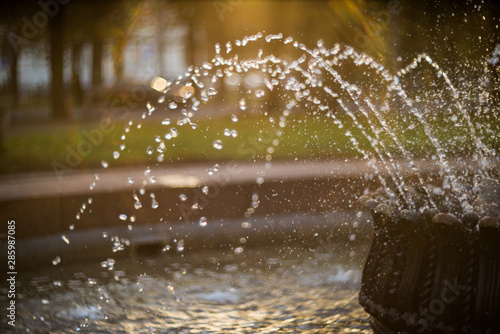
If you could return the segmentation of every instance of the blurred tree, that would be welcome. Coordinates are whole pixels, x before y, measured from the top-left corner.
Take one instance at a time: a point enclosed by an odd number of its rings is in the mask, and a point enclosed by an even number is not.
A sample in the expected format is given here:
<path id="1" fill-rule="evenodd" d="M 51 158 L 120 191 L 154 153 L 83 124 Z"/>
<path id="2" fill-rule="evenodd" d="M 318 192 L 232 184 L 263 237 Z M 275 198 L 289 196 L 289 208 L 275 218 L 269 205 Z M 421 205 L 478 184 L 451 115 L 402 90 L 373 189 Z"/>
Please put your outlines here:
<path id="1" fill-rule="evenodd" d="M 51 91 L 50 93 L 51 99 L 52 119 L 64 119 L 68 118 L 67 105 L 66 107 L 63 71 L 64 36 L 65 27 L 64 27 L 66 8 L 62 6 L 59 9 L 58 13 L 49 19 L 50 47 L 51 79 Z"/>
<path id="2" fill-rule="evenodd" d="M 88 20 L 87 18 L 89 14 L 84 2 L 80 1 L 73 1 L 67 8 L 66 15 L 67 19 L 65 23 L 66 38 L 69 42 L 69 45 L 71 49 L 71 93 L 73 105 L 79 106 L 83 104 L 84 96 L 85 94 L 82 82 L 82 78 L 84 74 L 85 69 L 82 65 L 82 53 L 85 46 L 89 42 L 88 32 L 85 27 L 86 27 Z"/>
<path id="3" fill-rule="evenodd" d="M 99 32 L 94 32 L 91 34 L 92 46 L 92 89 L 96 90 L 101 89 L 102 84 L 103 80 L 102 66 L 102 62 L 104 42 L 102 37 Z"/>
<path id="4" fill-rule="evenodd" d="M 0 54 L 8 61 L 9 75 L 9 93 L 11 94 L 10 107 L 14 111 L 18 108 L 20 100 L 18 65 L 21 54 L 24 50 L 33 46 L 33 42 L 40 40 L 43 36 L 42 29 L 38 29 L 29 21 L 36 9 L 30 1 L 18 1 L 12 2 L 5 6 L 3 10 L 0 10 L 0 25 L 4 29 L 0 29 Z"/>
<path id="5" fill-rule="evenodd" d="M 109 25 L 108 29 L 108 33 L 110 37 L 112 46 L 112 51 L 113 67 L 115 75 L 115 84 L 121 83 L 123 79 L 124 67 L 124 54 L 125 48 L 130 39 L 131 34 L 139 15 L 144 14 L 141 9 L 144 8 L 142 3 L 138 1 L 130 1 L 126 2 L 117 2 L 114 7 L 110 9 L 106 19 Z"/>
<path id="6" fill-rule="evenodd" d="M 104 88 L 104 63 L 108 50 L 111 57 L 114 78 L 112 83 L 119 84 L 124 80 L 125 65 L 124 60 L 124 52 L 132 31 L 139 15 L 148 15 L 138 10 L 146 2 L 140 1 L 129 1 L 125 2 L 115 1 L 92 1 L 76 0 L 68 5 L 68 25 L 67 29 L 72 51 L 72 90 L 74 101 L 81 103 L 84 93 L 82 86 L 81 79 L 85 70 L 90 70 L 91 86 L 89 94 L 89 99 L 99 94 Z M 80 59 L 82 50 L 85 45 L 90 45 L 92 51 L 90 68 L 82 68 Z"/>
<path id="7" fill-rule="evenodd" d="M 9 26 L 8 33 L 3 36 L 1 45 L 2 55 L 6 59 L 8 63 L 9 73 L 9 91 L 11 95 L 11 106 L 14 111 L 18 109 L 19 103 L 19 95 L 18 72 L 18 67 L 19 55 L 21 50 L 17 49 L 11 42 L 13 35 L 9 38 L 8 34 L 13 34 L 14 29 L 10 29 Z"/>
<path id="8" fill-rule="evenodd" d="M 72 20 L 73 24 L 70 30 L 75 31 L 80 30 L 92 46 L 92 54 L 91 77 L 92 89 L 97 90 L 101 89 L 103 84 L 103 55 L 107 39 L 110 43 L 112 39 L 113 24 L 112 15 L 115 8 L 120 6 L 118 1 L 80 1 L 70 4 L 73 9 L 72 14 Z"/>
<path id="9" fill-rule="evenodd" d="M 233 52 L 243 57 L 255 57 L 259 48 L 264 48 L 265 54 L 285 50 L 280 43 L 250 43 L 243 48 L 236 48 L 233 41 L 260 32 L 265 34 L 281 32 L 311 47 L 321 38 L 330 48 L 335 42 L 351 44 L 393 67 L 402 65 L 393 60 L 401 55 L 405 64 L 420 52 L 427 52 L 459 80 L 481 76 L 469 59 L 480 61 L 492 53 L 498 42 L 498 2 L 486 1 L 480 6 L 472 2 L 461 2 L 401 0 L 385 1 L 368 0 L 344 1 L 171 1 L 162 0 L 132 1 L 73 0 L 47 10 L 46 5 L 58 1 L 19 0 L 3 6 L 0 15 L 1 53 L 8 63 L 10 94 L 15 107 L 19 102 L 18 62 L 22 51 L 33 47 L 33 42 L 42 41 L 50 46 L 52 103 L 52 117 L 57 118 L 68 117 L 64 102 L 63 53 L 71 47 L 72 93 L 75 101 L 80 101 L 82 94 L 82 78 L 86 70 L 90 71 L 93 89 L 101 89 L 103 82 L 103 58 L 110 49 L 116 84 L 123 80 L 125 64 L 124 52 L 137 19 L 153 21 L 155 32 L 148 32 L 156 41 L 151 43 L 156 49 L 159 75 L 166 69 L 165 59 L 170 41 L 164 39 L 166 30 L 178 27 L 185 30 L 183 42 L 186 65 L 199 64 L 213 56 L 213 44 L 220 43 L 224 54 L 226 41 L 232 41 Z M 92 65 L 85 69 L 80 65 L 81 52 L 92 43 Z M 389 17 L 385 14 L 392 4 L 399 3 L 402 11 Z M 36 15 L 39 20 L 46 13 L 52 13 L 46 25 L 41 21 L 34 21 Z M 294 53 L 293 48 L 288 46 L 281 56 L 286 57 Z M 499 82 L 498 71 L 491 72 L 492 82 Z M 491 95 L 499 98 L 499 91 L 492 86 Z M 278 101 L 280 97 L 276 96 L 272 99 Z"/>
<path id="10" fill-rule="evenodd" d="M 71 59 L 71 90 L 74 103 L 79 107 L 83 102 L 83 98 L 84 94 L 82 86 L 81 77 L 82 70 L 81 61 L 81 57 L 83 45 L 81 42 L 74 40 L 71 43 L 72 58 Z"/>

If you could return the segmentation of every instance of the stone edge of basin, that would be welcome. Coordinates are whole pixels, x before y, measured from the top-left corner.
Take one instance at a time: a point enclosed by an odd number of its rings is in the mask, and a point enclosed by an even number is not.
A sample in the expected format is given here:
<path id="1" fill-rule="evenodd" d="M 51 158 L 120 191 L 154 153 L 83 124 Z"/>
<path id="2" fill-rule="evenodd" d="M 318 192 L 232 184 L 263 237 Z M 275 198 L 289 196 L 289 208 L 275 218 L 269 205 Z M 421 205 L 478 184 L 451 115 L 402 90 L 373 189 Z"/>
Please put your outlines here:
<path id="1" fill-rule="evenodd" d="M 20 238 L 48 235 L 56 233 L 65 233 L 73 229 L 82 229 L 123 225 L 128 223 L 118 219 L 119 215 L 134 216 L 136 225 L 143 225 L 158 221 L 185 221 L 194 219 L 196 215 L 205 216 L 209 219 L 242 217 L 251 204 L 253 195 L 258 190 L 260 204 L 257 210 L 258 214 L 277 214 L 306 211 L 313 212 L 324 212 L 349 209 L 355 201 L 357 194 L 362 193 L 371 181 L 365 179 L 364 174 L 370 170 L 359 162 L 353 163 L 347 168 L 340 162 L 323 161 L 310 164 L 300 163 L 276 163 L 269 169 L 253 164 L 221 165 L 219 172 L 210 177 L 207 172 L 208 165 L 186 166 L 168 170 L 152 171 L 150 175 L 156 175 L 156 183 L 148 184 L 147 193 L 139 196 L 142 203 L 142 210 L 134 210 L 134 187 L 126 182 L 129 175 L 136 175 L 136 184 L 141 184 L 144 177 L 144 169 L 135 170 L 135 174 L 126 169 L 118 170 L 100 177 L 106 183 L 98 183 L 93 191 L 88 188 L 92 179 L 91 175 L 76 175 L 65 182 L 58 181 L 52 176 L 47 179 L 33 177 L 17 180 L 4 181 L 3 184 L 10 183 L 10 189 L 4 188 L 3 194 L 11 192 L 12 197 L 0 199 L 0 220 L 16 220 L 16 235 Z M 150 192 L 154 192 L 157 201 L 160 205 L 159 209 L 151 210 Z M 204 206 L 204 211 L 193 214 L 190 207 L 195 201 Z M 266 176 L 264 184 L 258 185 L 255 178 L 265 170 Z M 205 185 L 209 185 L 209 192 L 205 195 L 200 189 Z M 187 194 L 188 200 L 183 202 L 179 200 L 180 194 Z M 0 231 L 0 239 L 4 239 L 6 231 Z M 16 195 L 15 190 L 17 186 L 21 187 Z M 135 187 L 137 195 L 139 187 Z M 81 209 L 85 203 L 86 209 Z M 53 183 L 58 187 L 52 188 Z M 92 204 L 87 203 L 90 199 Z"/>
<path id="2" fill-rule="evenodd" d="M 198 221 L 186 222 L 161 222 L 135 227 L 131 230 L 125 227 L 97 228 L 40 236 L 19 240 L 16 244 L 16 262 L 19 269 L 53 266 L 52 261 L 59 258 L 63 264 L 96 260 L 103 261 L 108 258 L 139 257 L 143 255 L 160 254 L 170 255 L 188 252 L 202 252 L 206 250 L 226 249 L 238 253 L 237 248 L 286 245 L 293 246 L 315 246 L 334 241 L 352 243 L 370 239 L 373 226 L 371 215 L 367 212 L 342 211 L 317 214 L 299 213 L 265 216 L 254 216 L 249 219 L 239 218 L 219 218 L 210 220 L 206 226 L 199 226 Z M 125 247 L 122 251 L 113 252 L 113 240 L 119 240 Z M 181 243 L 183 247 L 182 251 L 177 248 Z M 6 248 L 6 243 L 2 243 L 1 248 Z M 6 254 L 6 249 L 0 249 L 4 254 Z M 166 246 L 170 246 L 168 250 L 164 250 Z"/>

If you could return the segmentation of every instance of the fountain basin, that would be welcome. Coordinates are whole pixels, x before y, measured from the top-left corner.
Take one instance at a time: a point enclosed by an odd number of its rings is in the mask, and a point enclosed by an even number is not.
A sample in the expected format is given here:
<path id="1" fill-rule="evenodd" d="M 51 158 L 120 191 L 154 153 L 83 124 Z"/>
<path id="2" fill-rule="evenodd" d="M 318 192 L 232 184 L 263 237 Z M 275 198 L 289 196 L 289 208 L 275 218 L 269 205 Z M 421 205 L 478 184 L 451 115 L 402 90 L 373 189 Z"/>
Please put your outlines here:
<path id="1" fill-rule="evenodd" d="M 441 213 L 436 209 L 430 209 L 420 214 L 416 211 L 404 210 L 395 213 L 389 211 L 386 203 L 376 204 L 374 200 L 364 198 L 365 206 L 370 208 L 374 217 L 375 235 L 363 273 L 363 277 L 359 301 L 372 317 L 372 327 L 375 333 L 495 333 L 500 331 L 499 309 L 500 289 L 500 222 L 497 216 L 485 216 L 481 218 L 475 213 L 465 213 L 460 220 L 450 213 Z"/>
<path id="2" fill-rule="evenodd" d="M 5 191 L 0 194 L 0 216 L 4 220 L 16 218 L 16 239 L 24 245 L 18 249 L 18 266 L 25 267 L 51 265 L 51 261 L 59 255 L 64 261 L 102 259 L 108 256 L 116 257 L 151 251 L 156 252 L 169 245 L 174 248 L 178 240 L 184 240 L 187 250 L 225 246 L 238 247 L 239 238 L 249 235 L 248 244 L 262 244 L 290 242 L 311 242 L 315 234 L 330 237 L 335 234 L 341 239 L 355 233 L 360 239 L 372 228 L 366 216 L 356 217 L 355 196 L 374 184 L 371 168 L 362 161 L 306 161 L 302 162 L 274 162 L 271 168 L 246 163 L 221 165 L 218 174 L 208 175 L 211 164 L 179 166 L 152 170 L 158 181 L 150 186 L 160 204 L 159 208 L 153 210 L 145 199 L 141 210 L 134 210 L 133 187 L 125 182 L 129 176 L 139 181 L 143 176 L 143 168 L 100 171 L 102 179 L 97 187 L 91 191 L 87 186 L 94 177 L 94 172 L 74 173 L 59 179 L 54 175 L 39 174 L 17 179 L 2 179 L 0 183 Z M 252 194 L 259 192 L 258 214 L 245 219 L 244 214 L 251 203 Z M 425 173 L 434 173 L 436 166 L 417 160 L 416 165 Z M 266 173 L 266 183 L 259 185 L 255 184 L 255 176 L 262 172 Z M 116 237 L 124 246 L 124 250 L 111 254 Z M 84 202 L 91 214 L 82 213 L 80 219 L 75 218 Z M 199 216 L 207 217 L 207 227 L 198 226 Z M 197 200 L 202 210 L 191 210 L 190 206 Z M 209 187 L 208 194 L 203 194 L 200 189 L 203 184 Z M 183 202 L 178 199 L 182 193 L 189 199 Z M 356 220 L 361 222 L 356 232 L 353 224 Z M 127 216 L 126 221 L 119 218 L 120 214 Z"/>
<path id="3" fill-rule="evenodd" d="M 59 180 L 53 175 L 36 175 L 19 179 L 2 180 L 3 193 L 0 203 L 0 216 L 4 219 L 15 219 L 18 246 L 17 263 L 22 267 L 51 265 L 53 259 L 59 256 L 64 261 L 82 261 L 135 254 L 150 251 L 157 252 L 170 244 L 174 252 L 178 241 L 183 239 L 186 250 L 241 246 L 239 239 L 247 236 L 247 245 L 256 244 L 315 242 L 315 234 L 327 239 L 335 233 L 346 240 L 349 234 L 356 233 L 362 239 L 363 233 L 356 232 L 352 222 L 358 219 L 354 211 L 355 195 L 353 188 L 359 193 L 372 182 L 364 177 L 371 170 L 360 162 L 325 161 L 321 162 L 275 162 L 269 170 L 253 164 L 221 165 L 218 173 L 208 176 L 207 171 L 212 165 L 191 165 L 152 170 L 158 181 L 150 186 L 160 204 L 157 209 L 151 208 L 149 198 L 143 195 L 143 209 L 134 210 L 133 187 L 125 182 L 129 176 L 141 181 L 144 169 L 126 169 L 100 172 L 102 179 L 97 187 L 91 191 L 87 186 L 94 177 L 94 172 L 70 174 Z M 257 192 L 259 196 L 259 206 L 256 214 L 247 218 L 244 214 L 251 204 L 252 195 Z M 263 169 L 266 174 L 266 183 L 258 185 L 254 179 Z M 112 254 L 113 244 L 118 239 L 125 249 Z M 367 216 L 361 216 L 366 224 L 358 224 L 360 229 L 372 229 Z M 201 216 L 207 217 L 207 226 L 200 226 L 198 221 Z M 199 202 L 200 210 L 191 210 L 191 205 Z M 209 190 L 206 195 L 199 189 L 207 185 Z M 80 212 L 82 202 L 90 211 Z M 181 194 L 186 194 L 186 202 L 179 199 Z M 124 214 L 127 220 L 119 219 Z M 80 219 L 74 217 L 79 213 Z"/>

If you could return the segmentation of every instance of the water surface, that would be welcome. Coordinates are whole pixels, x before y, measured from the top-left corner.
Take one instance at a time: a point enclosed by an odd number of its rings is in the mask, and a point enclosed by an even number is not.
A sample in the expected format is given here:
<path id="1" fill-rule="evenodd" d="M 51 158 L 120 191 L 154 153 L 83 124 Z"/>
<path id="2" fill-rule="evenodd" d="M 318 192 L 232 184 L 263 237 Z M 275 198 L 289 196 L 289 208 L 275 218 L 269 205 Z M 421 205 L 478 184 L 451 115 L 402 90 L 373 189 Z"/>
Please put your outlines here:
<path id="1" fill-rule="evenodd" d="M 284 246 L 268 248 L 209 251 L 201 253 L 177 253 L 171 250 L 163 254 L 107 262 L 102 266 L 98 263 L 77 264 L 64 267 L 59 265 L 31 273 L 24 273 L 18 288 L 16 330 L 20 332 L 55 333 L 85 332 L 92 333 L 270 333 L 278 332 L 293 333 L 371 333 L 368 322 L 368 316 L 359 305 L 357 300 L 362 268 L 368 245 L 350 244 L 337 245 L 321 243 L 316 249 Z"/>

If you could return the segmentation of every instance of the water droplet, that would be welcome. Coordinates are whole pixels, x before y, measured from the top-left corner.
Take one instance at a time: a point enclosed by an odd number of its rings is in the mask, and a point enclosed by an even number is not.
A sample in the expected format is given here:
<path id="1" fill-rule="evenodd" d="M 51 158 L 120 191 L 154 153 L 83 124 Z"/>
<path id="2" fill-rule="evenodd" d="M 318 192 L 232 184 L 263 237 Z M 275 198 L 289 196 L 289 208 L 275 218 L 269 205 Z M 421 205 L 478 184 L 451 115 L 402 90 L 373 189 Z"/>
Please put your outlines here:
<path id="1" fill-rule="evenodd" d="M 169 245 L 165 245 L 167 246 L 163 247 L 162 251 L 165 252 L 171 249 L 171 246 Z"/>
<path id="2" fill-rule="evenodd" d="M 243 253 L 244 250 L 243 247 L 238 247 L 234 249 L 234 253 L 236 254 L 240 254 Z"/>
<path id="3" fill-rule="evenodd" d="M 104 268 L 109 268 L 107 269 L 111 270 L 113 269 L 115 264 L 115 260 L 111 258 L 109 258 L 105 261 L 101 262 L 101 266 Z"/>
<path id="4" fill-rule="evenodd" d="M 158 99 L 158 103 L 160 103 L 160 104 L 164 102 L 165 100 L 165 96 L 160 96 Z"/>
<path id="5" fill-rule="evenodd" d="M 177 105 L 175 102 L 170 102 L 168 106 L 169 106 L 169 109 L 177 109 L 178 106 Z"/>
<path id="6" fill-rule="evenodd" d="M 133 214 L 132 216 L 130 216 L 129 220 L 130 218 L 130 222 L 133 222 L 131 223 L 135 222 L 136 218 Z"/>
<path id="7" fill-rule="evenodd" d="M 136 201 L 134 204 L 134 208 L 137 210 L 141 209 L 142 207 L 142 203 L 140 201 Z"/>
<path id="8" fill-rule="evenodd" d="M 79 212 L 77 213 L 75 218 L 78 220 L 80 219 L 80 213 Z"/>
<path id="9" fill-rule="evenodd" d="M 207 93 L 208 96 L 213 96 L 217 94 L 219 92 L 215 89 L 216 88 L 210 87 Z"/>
<path id="10" fill-rule="evenodd" d="M 202 190 L 202 193 L 206 195 L 206 193 L 207 195 L 209 191 L 209 187 L 207 186 L 203 186 L 201 190 Z"/>
<path id="11" fill-rule="evenodd" d="M 65 243 L 69 244 L 70 243 L 68 238 L 64 235 L 62 235 L 61 238 Z"/>
<path id="12" fill-rule="evenodd" d="M 145 177 L 146 176 L 150 174 L 151 173 L 151 169 L 148 165 L 148 168 L 147 166 L 144 172 Z"/>
<path id="13" fill-rule="evenodd" d="M 107 168 L 109 164 L 107 163 L 109 162 L 107 162 L 103 160 L 102 159 L 101 164 L 103 168 Z"/>
<path id="14" fill-rule="evenodd" d="M 180 239 L 177 243 L 177 247 L 176 247 L 178 252 L 180 252 L 184 251 L 185 247 L 185 244 L 183 239 Z"/>
<path id="15" fill-rule="evenodd" d="M 151 176 L 150 179 L 150 183 L 154 184 L 155 182 L 156 184 L 157 180 L 155 176 Z"/>
<path id="16" fill-rule="evenodd" d="M 247 222 L 243 222 L 241 225 L 242 227 L 246 229 L 251 227 L 251 223 Z"/>
<path id="17" fill-rule="evenodd" d="M 208 169 L 207 171 L 208 175 L 212 175 L 218 172 L 220 167 L 219 166 L 218 164 L 215 164 L 213 167 Z"/>
<path id="18" fill-rule="evenodd" d="M 225 129 L 223 134 L 225 135 L 223 136 L 230 136 L 231 132 L 230 130 L 226 128 L 227 129 Z"/>
<path id="19" fill-rule="evenodd" d="M 207 218 L 205 217 L 201 217 L 199 221 L 199 225 L 203 227 L 205 227 L 207 224 Z"/>
<path id="20" fill-rule="evenodd" d="M 180 196 L 179 194 L 179 199 L 184 202 L 185 201 L 187 200 L 187 196 L 185 194 L 181 194 Z"/>
<path id="21" fill-rule="evenodd" d="M 270 42 L 271 40 L 280 39 L 283 37 L 282 33 L 278 33 L 280 34 L 275 34 L 267 35 L 265 38 L 266 42 Z"/>
<path id="22" fill-rule="evenodd" d="M 274 87 L 272 83 L 266 78 L 265 79 L 265 83 L 267 87 L 269 90 L 273 90 Z"/>
<path id="23" fill-rule="evenodd" d="M 223 144 L 221 140 L 215 140 L 213 143 L 213 147 L 218 150 L 222 149 L 223 148 Z"/>
<path id="24" fill-rule="evenodd" d="M 123 214 L 120 214 L 119 217 L 119 219 L 124 221 L 127 220 L 127 215 Z"/>
<path id="25" fill-rule="evenodd" d="M 246 104 L 246 100 L 245 99 L 241 99 L 239 102 L 239 106 L 240 110 L 246 110 L 247 106 Z"/>
<path id="26" fill-rule="evenodd" d="M 187 90 L 183 97 L 184 101 L 185 101 L 193 95 L 193 92 L 188 90 L 188 92 Z"/>
<path id="27" fill-rule="evenodd" d="M 232 122 L 237 122 L 238 121 L 238 117 L 236 115 L 232 114 L 231 117 Z"/>
<path id="28" fill-rule="evenodd" d="M 72 224 L 69 226 L 69 230 L 74 230 L 74 224 Z"/>
<path id="29" fill-rule="evenodd" d="M 49 300 L 45 298 L 42 298 L 41 300 L 42 304 L 49 304 Z"/>
<path id="30" fill-rule="evenodd" d="M 159 205 L 155 198 L 152 198 L 152 207 L 153 209 L 157 209 L 159 206 Z"/>
<path id="31" fill-rule="evenodd" d="M 172 121 L 168 118 L 167 118 L 163 120 L 161 124 L 164 125 L 169 125 L 171 122 Z"/>
<path id="32" fill-rule="evenodd" d="M 150 155 L 153 153 L 154 149 L 150 146 L 148 146 L 146 152 L 149 156 Z"/>
<path id="33" fill-rule="evenodd" d="M 260 89 L 259 89 L 255 91 L 255 96 L 259 98 L 263 97 L 265 94 L 264 90 Z"/>
<path id="34" fill-rule="evenodd" d="M 58 256 L 57 256 L 52 260 L 52 264 L 55 265 L 59 265 L 57 264 L 61 263 L 61 258 Z"/>

